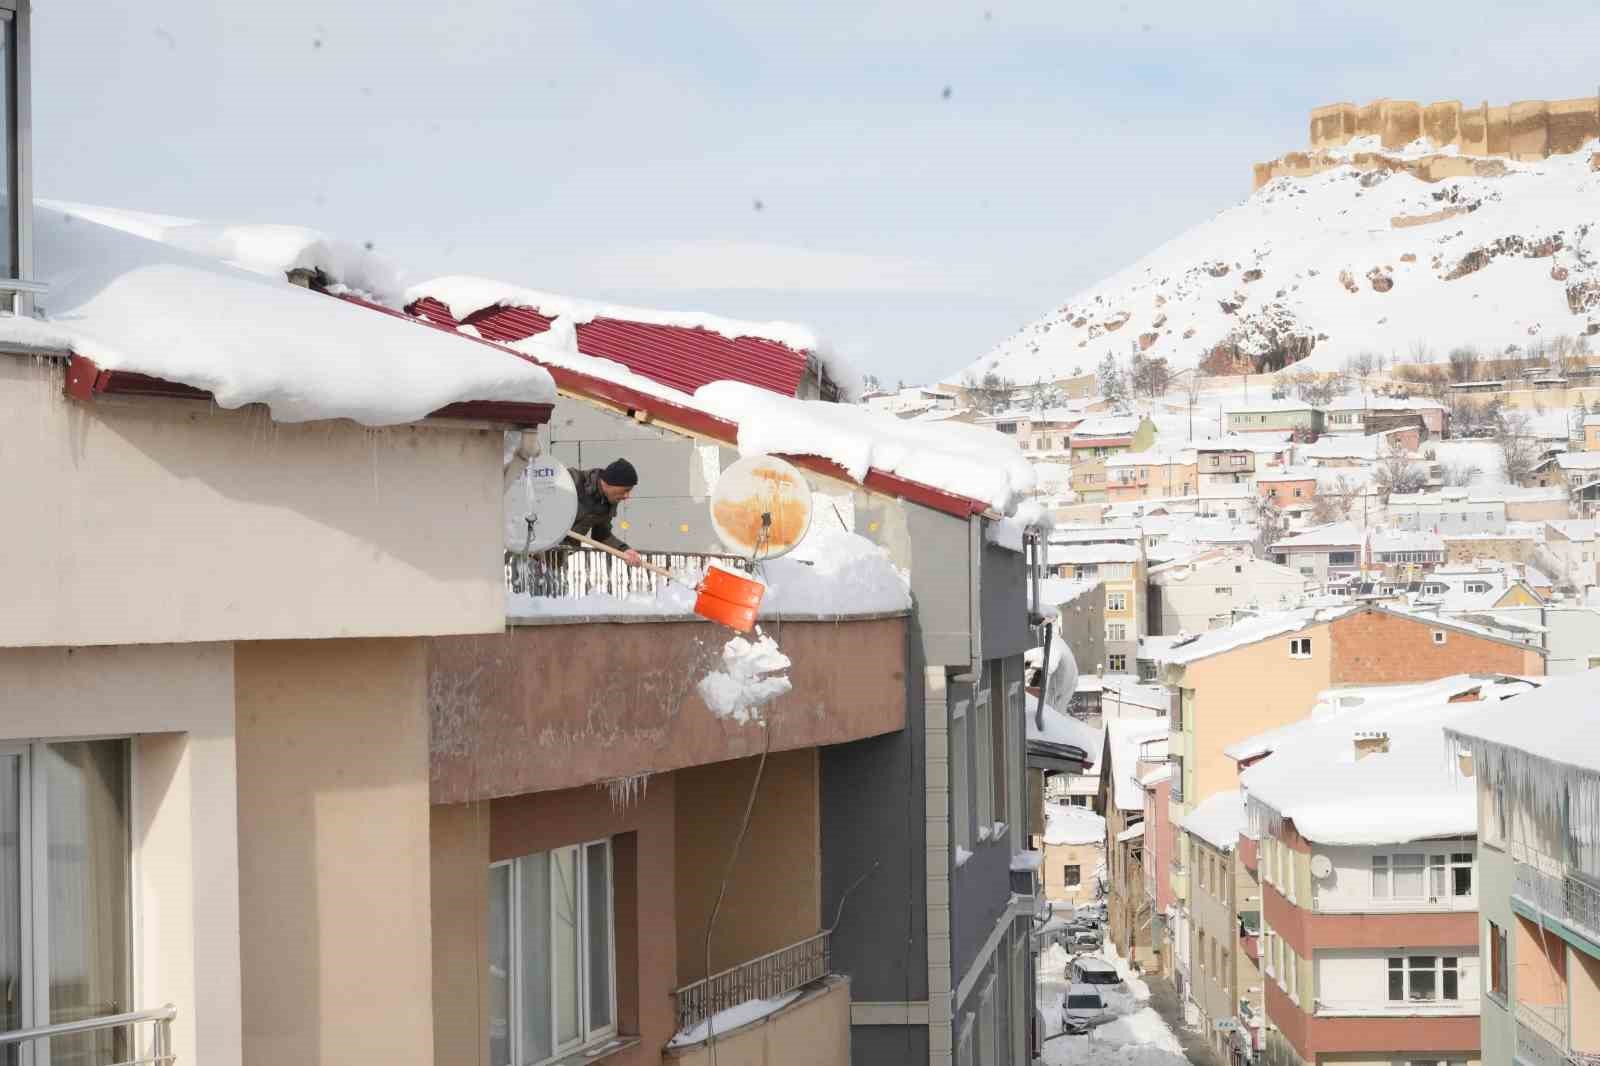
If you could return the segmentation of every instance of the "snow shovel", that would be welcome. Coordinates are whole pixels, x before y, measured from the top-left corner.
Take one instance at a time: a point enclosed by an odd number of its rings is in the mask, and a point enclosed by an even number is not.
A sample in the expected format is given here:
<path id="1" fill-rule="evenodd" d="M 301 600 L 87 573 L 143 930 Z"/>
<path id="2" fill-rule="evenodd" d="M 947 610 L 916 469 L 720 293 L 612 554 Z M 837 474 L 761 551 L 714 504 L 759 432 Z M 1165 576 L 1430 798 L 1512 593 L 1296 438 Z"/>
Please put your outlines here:
<path id="1" fill-rule="evenodd" d="M 713 563 L 707 570 L 698 588 L 689 586 L 668 569 L 642 561 L 637 565 L 683 587 L 690 587 L 696 592 L 695 613 L 712 621 L 718 622 L 741 632 L 748 632 L 753 628 L 765 589 L 764 584 Z M 569 531 L 567 535 L 570 539 L 625 560 L 625 553 L 579 532 Z"/>

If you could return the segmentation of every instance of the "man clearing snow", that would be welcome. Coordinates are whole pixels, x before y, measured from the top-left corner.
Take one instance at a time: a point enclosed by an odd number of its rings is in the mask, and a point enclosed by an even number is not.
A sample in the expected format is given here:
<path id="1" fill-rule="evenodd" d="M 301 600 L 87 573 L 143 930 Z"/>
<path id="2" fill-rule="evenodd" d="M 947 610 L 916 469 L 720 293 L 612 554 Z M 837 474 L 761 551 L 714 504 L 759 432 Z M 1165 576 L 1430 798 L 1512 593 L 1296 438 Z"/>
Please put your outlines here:
<path id="1" fill-rule="evenodd" d="M 628 460 L 619 458 L 605 467 L 570 471 L 576 489 L 578 507 L 572 530 L 623 552 L 625 560 L 632 566 L 642 562 L 640 554 L 614 534 L 612 527 L 618 504 L 628 498 L 638 481 L 636 470 Z"/>

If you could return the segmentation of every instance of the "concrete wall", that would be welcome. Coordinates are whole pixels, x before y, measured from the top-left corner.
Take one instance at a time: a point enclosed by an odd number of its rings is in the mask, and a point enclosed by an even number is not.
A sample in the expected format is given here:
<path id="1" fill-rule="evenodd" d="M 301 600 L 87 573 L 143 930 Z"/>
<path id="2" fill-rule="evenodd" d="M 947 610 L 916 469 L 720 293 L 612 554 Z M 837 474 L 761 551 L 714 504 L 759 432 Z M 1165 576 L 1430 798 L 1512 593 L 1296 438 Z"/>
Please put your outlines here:
<path id="1" fill-rule="evenodd" d="M 241 1062 L 240 900 L 233 649 L 225 643 L 174 646 L 0 649 L 0 739 L 7 741 L 132 735 L 132 837 L 135 884 L 133 1004 L 140 1009 L 170 1002 L 179 1010 L 173 1025 L 174 1049 L 183 1060 L 230 1065 Z"/>
<path id="2" fill-rule="evenodd" d="M 847 979 L 835 977 L 804 993 L 801 997 L 775 1013 L 716 1039 L 714 1066 L 850 1066 L 852 1061 L 850 1031 L 850 984 Z M 661 1063 L 679 1066 L 712 1066 L 713 1058 L 705 1042 L 662 1053 Z"/>
<path id="3" fill-rule="evenodd" d="M 1510 895 L 1514 879 L 1513 865 L 1505 852 L 1499 847 L 1480 841 L 1478 864 L 1480 919 L 1477 924 L 1480 938 L 1479 952 L 1484 976 L 1480 1001 L 1480 1044 L 1482 1061 L 1498 1065 L 1512 1063 L 1516 1046 L 1516 1025 L 1511 1010 L 1512 998 L 1501 999 L 1490 990 L 1492 957 L 1491 924 L 1505 932 L 1509 955 L 1506 967 L 1508 981 L 1514 991 L 1516 979 L 1514 917 L 1510 904 Z"/>
<path id="4" fill-rule="evenodd" d="M 433 994 L 432 965 L 425 651 L 421 640 L 248 642 L 235 647 L 235 697 L 237 705 L 239 880 L 245 1063 L 433 1062 L 433 1018 L 423 1007 Z"/>
<path id="5" fill-rule="evenodd" d="M 1175 634 L 1182 630 L 1197 634 L 1218 626 L 1214 620 L 1229 624 L 1234 610 L 1254 604 L 1269 610 L 1292 605 L 1304 589 L 1307 580 L 1296 570 L 1254 558 L 1226 558 L 1189 568 L 1179 567 L 1155 576 L 1150 583 L 1160 586 L 1161 619 L 1151 618 L 1153 632 L 1161 634 Z"/>
<path id="6" fill-rule="evenodd" d="M 344 421 L 281 426 L 256 409 L 229 412 L 193 401 L 103 397 L 85 405 L 62 398 L 60 373 L 45 365 L 7 357 L 0 361 L 0 423 L 26 429 L 27 446 L 0 449 L 0 481 L 14 500 L 26 500 L 30 520 L 0 527 L 0 646 L 122 644 L 254 639 L 405 635 L 494 631 L 503 624 L 500 488 L 501 432 L 434 425 L 371 430 Z"/>
<path id="7" fill-rule="evenodd" d="M 753 811 L 749 834 L 739 854 L 715 928 L 711 950 L 712 973 L 795 943 L 818 932 L 824 923 L 820 911 L 820 847 L 817 751 L 811 748 L 769 755 Z M 682 985 L 705 975 L 705 927 L 736 839 L 758 761 L 757 757 L 684 769 L 675 774 L 675 880 L 678 983 Z"/>
<path id="8" fill-rule="evenodd" d="M 493 636 L 442 638 L 429 643 L 433 800 L 442 803 L 581 786 L 645 772 L 657 773 L 760 753 L 763 727 L 716 717 L 704 704 L 694 686 L 717 662 L 727 631 L 704 622 L 646 621 L 627 623 L 519 626 Z M 783 622 L 778 633 L 791 660 L 793 691 L 769 705 L 773 749 L 783 751 L 848 741 L 903 728 L 906 718 L 906 618 L 836 622 Z"/>
<path id="9" fill-rule="evenodd" d="M 1092 844 L 1045 844 L 1042 849 L 1043 855 L 1042 871 L 1045 898 L 1052 901 L 1074 905 L 1095 900 L 1095 871 L 1104 861 L 1104 841 L 1098 841 Z M 1079 885 L 1069 886 L 1066 881 L 1066 868 L 1069 864 L 1079 867 Z"/>

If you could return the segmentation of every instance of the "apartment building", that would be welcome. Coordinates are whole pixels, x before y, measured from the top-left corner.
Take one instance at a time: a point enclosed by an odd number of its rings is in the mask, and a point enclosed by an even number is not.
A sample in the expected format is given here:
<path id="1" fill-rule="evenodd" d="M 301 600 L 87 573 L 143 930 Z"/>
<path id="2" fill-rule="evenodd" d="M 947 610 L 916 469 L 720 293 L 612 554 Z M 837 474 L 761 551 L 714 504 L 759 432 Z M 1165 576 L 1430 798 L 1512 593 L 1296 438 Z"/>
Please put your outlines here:
<path id="1" fill-rule="evenodd" d="M 1195 443 L 1194 447 L 1198 486 L 1203 489 L 1212 489 L 1221 485 L 1254 484 L 1257 461 L 1256 452 L 1243 441 L 1223 439 Z"/>
<path id="2" fill-rule="evenodd" d="M 1463 1062 L 1477 1061 L 1480 966 L 1477 925 L 1480 886 L 1473 783 L 1451 763 L 1445 729 L 1482 707 L 1513 717 L 1535 685 L 1517 678 L 1457 676 L 1426 684 L 1331 690 L 1318 714 L 1263 739 L 1271 753 L 1256 757 L 1240 775 L 1253 832 L 1259 835 L 1266 1016 L 1265 1060 L 1286 1066 L 1378 1056 L 1389 1060 Z M 1345 747 L 1345 757 L 1329 758 L 1337 746 Z"/>
<path id="3" fill-rule="evenodd" d="M 1298 606 L 1309 581 L 1294 569 L 1256 558 L 1248 548 L 1217 549 L 1183 562 L 1174 562 L 1151 567 L 1148 574 L 1150 631 L 1157 635 L 1192 634 L 1225 627 L 1233 623 L 1236 612 L 1247 610 L 1277 610 Z"/>
<path id="4" fill-rule="evenodd" d="M 1196 466 L 1193 452 L 1152 451 L 1126 452 L 1109 456 L 1104 460 L 1105 502 L 1116 503 L 1150 499 L 1165 499 L 1192 495 L 1196 489 Z"/>
<path id="5" fill-rule="evenodd" d="M 1147 416 L 1099 414 L 1086 418 L 1073 427 L 1070 437 L 1071 460 L 1074 464 L 1092 460 L 1102 460 L 1119 453 L 1147 451 L 1153 443 L 1157 432 L 1154 424 Z"/>
<path id="6" fill-rule="evenodd" d="M 1388 502 L 1387 524 L 1398 530 L 1433 532 L 1442 536 L 1469 534 L 1503 534 L 1507 526 L 1507 504 L 1503 497 L 1469 494 L 1468 490 L 1459 488 L 1445 488 L 1435 492 L 1390 495 Z"/>
<path id="7" fill-rule="evenodd" d="M 1308 530 L 1280 540 L 1268 546 L 1269 559 L 1274 563 L 1296 570 L 1303 576 L 1321 585 L 1359 572 L 1364 552 L 1365 538 L 1364 532 L 1351 522 L 1339 522 Z"/>
<path id="8" fill-rule="evenodd" d="M 1590 671 L 1549 680 L 1539 691 L 1521 696 L 1502 714 L 1490 705 L 1451 724 L 1447 730 L 1472 773 L 1477 799 L 1479 955 L 1483 961 L 1480 1031 L 1481 1060 L 1488 1066 L 1514 1063 L 1549 1066 L 1594 1062 L 1600 1055 L 1600 857 L 1595 846 L 1595 796 L 1600 794 L 1600 751 L 1595 744 L 1594 709 L 1600 705 L 1600 671 Z"/>
<path id="9" fill-rule="evenodd" d="M 1554 571 L 1551 576 L 1568 588 L 1580 591 L 1600 580 L 1600 520 L 1553 520 L 1545 523 L 1544 555 L 1540 558 Z"/>
<path id="10" fill-rule="evenodd" d="M 1446 548 L 1443 539 L 1436 533 L 1379 528 L 1369 532 L 1366 548 L 1369 560 L 1387 579 L 1403 582 L 1419 581 L 1445 562 Z"/>
<path id="11" fill-rule="evenodd" d="M 1251 987 L 1239 985 L 1241 941 L 1238 913 L 1241 904 L 1238 841 L 1245 822 L 1241 793 L 1236 789 L 1214 794 L 1185 815 L 1181 826 L 1182 848 L 1189 873 L 1185 907 L 1190 938 L 1187 996 L 1198 1013 L 1197 1027 L 1221 1059 L 1231 1058 L 1234 1031 L 1241 1025 L 1239 1002 Z"/>
<path id="12" fill-rule="evenodd" d="M 1583 424 L 1584 444 L 1584 451 L 1600 451 L 1600 414 L 1591 414 L 1585 416 Z"/>
<path id="13" fill-rule="evenodd" d="M 1108 934 L 1123 956 L 1147 964 L 1153 963 L 1153 931 L 1157 916 L 1156 900 L 1148 892 L 1145 869 L 1146 791 L 1140 779 L 1163 769 L 1167 760 L 1168 728 L 1165 719 L 1119 719 L 1105 722 L 1105 749 L 1100 761 L 1102 772 L 1097 810 L 1105 817 L 1107 837 Z"/>
<path id="14" fill-rule="evenodd" d="M 1138 529 L 1126 530 L 1126 536 L 1112 541 L 1113 531 L 1079 531 L 1058 529 L 1052 532 L 1047 558 L 1049 569 L 1055 576 L 1079 579 L 1097 578 L 1103 589 L 1103 614 L 1105 622 L 1104 668 L 1107 673 L 1130 673 L 1135 668 L 1139 638 L 1146 634 L 1148 613 L 1144 602 L 1146 594 L 1146 561 Z"/>
<path id="15" fill-rule="evenodd" d="M 1255 477 L 1258 492 L 1263 502 L 1271 503 L 1292 519 L 1301 517 L 1309 511 L 1317 494 L 1318 484 L 1317 472 L 1311 467 L 1278 467 L 1258 470 Z"/>
<path id="16" fill-rule="evenodd" d="M 1044 832 L 1042 836 L 1042 877 L 1044 898 L 1050 902 L 1065 905 L 1066 909 L 1096 900 L 1102 893 L 1102 879 L 1105 875 L 1106 822 L 1103 816 L 1086 807 L 1059 802 L 1046 801 L 1044 808 Z"/>
<path id="17" fill-rule="evenodd" d="M 1268 398 L 1243 403 L 1225 411 L 1228 433 L 1275 432 L 1289 432 L 1304 440 L 1313 440 L 1324 432 L 1324 414 L 1317 407 L 1299 400 Z"/>

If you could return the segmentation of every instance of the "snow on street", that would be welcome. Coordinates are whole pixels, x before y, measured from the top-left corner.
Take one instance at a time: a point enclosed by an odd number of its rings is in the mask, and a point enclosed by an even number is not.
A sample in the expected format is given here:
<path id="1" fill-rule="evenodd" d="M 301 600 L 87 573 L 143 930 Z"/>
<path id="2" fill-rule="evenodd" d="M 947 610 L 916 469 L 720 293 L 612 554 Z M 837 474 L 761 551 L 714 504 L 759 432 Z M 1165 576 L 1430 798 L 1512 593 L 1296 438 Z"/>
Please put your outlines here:
<path id="1" fill-rule="evenodd" d="M 1108 944 L 1086 956 L 1102 959 L 1114 965 L 1126 984 L 1126 992 L 1102 989 L 1107 1009 L 1117 1017 L 1082 1036 L 1055 1036 L 1061 1032 L 1062 999 L 1070 982 L 1072 956 L 1060 945 L 1051 945 L 1040 954 L 1038 976 L 1040 1018 L 1044 1026 L 1043 1063 L 1058 1066 L 1188 1066 L 1179 1041 L 1164 1020 L 1149 1006 L 1149 987 L 1129 970 L 1126 963 Z"/>

